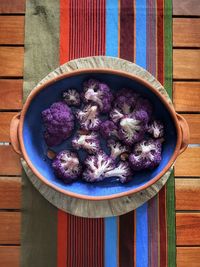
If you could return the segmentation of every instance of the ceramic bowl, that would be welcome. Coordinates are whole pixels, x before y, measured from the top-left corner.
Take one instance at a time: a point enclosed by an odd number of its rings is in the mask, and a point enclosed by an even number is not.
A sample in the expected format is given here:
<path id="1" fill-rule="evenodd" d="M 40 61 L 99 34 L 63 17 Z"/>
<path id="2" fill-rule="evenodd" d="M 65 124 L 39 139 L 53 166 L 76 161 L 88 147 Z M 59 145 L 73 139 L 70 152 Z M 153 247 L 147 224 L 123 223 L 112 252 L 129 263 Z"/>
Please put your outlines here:
<path id="1" fill-rule="evenodd" d="M 138 77 L 124 72 L 105 69 L 87 69 L 70 72 L 59 76 L 49 81 L 33 90 L 27 99 L 20 114 L 14 117 L 12 121 L 10 130 L 11 134 L 11 142 L 15 151 L 23 157 L 35 175 L 47 185 L 69 196 L 81 199 L 98 200 L 112 199 L 128 195 L 145 189 L 159 180 L 173 164 L 179 154 L 185 150 L 189 141 L 189 132 L 187 123 L 184 118 L 177 114 L 173 108 L 161 94 L 150 84 Z M 159 166 L 152 170 L 137 172 L 133 177 L 132 181 L 126 184 L 121 184 L 114 179 L 111 181 L 105 181 L 92 184 L 79 180 L 71 184 L 66 184 L 56 178 L 51 167 L 50 161 L 46 155 L 48 149 L 43 137 L 44 128 L 42 123 L 41 112 L 48 107 L 54 102 L 59 100 L 63 91 L 67 88 L 71 87 L 76 89 L 81 92 L 82 83 L 89 78 L 94 78 L 107 83 L 112 89 L 116 91 L 123 87 L 130 88 L 139 93 L 150 100 L 153 104 L 156 117 L 164 122 L 165 126 L 165 141 L 163 145 L 162 160 Z M 60 145 L 52 148 L 57 152 L 63 149 L 71 149 L 70 139 Z M 84 155 L 81 155 L 81 160 L 84 161 Z M 102 140 L 102 146 L 106 149 Z"/>

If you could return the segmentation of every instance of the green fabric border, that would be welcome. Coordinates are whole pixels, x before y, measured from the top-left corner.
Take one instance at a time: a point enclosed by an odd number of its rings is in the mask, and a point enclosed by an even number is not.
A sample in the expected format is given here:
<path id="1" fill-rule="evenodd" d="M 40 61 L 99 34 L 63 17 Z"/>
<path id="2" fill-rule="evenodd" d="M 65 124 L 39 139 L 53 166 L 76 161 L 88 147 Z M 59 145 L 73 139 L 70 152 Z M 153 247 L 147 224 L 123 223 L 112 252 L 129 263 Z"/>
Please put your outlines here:
<path id="1" fill-rule="evenodd" d="M 175 183 L 174 172 L 172 172 L 168 181 L 166 185 L 167 189 L 167 195 L 166 193 L 167 201 L 167 230 L 168 236 L 167 234 L 168 242 L 168 267 L 175 267 L 176 265 L 176 241 L 175 208 Z M 172 34 L 172 0 L 165 0 L 165 21 L 164 19 L 165 34 L 164 39 L 165 37 L 165 55 L 164 53 L 165 59 L 165 77 L 164 86 L 172 100 L 173 96 L 173 67 L 172 63 L 173 57 L 172 58 L 173 53 Z"/>
<path id="2" fill-rule="evenodd" d="M 60 24 L 60 0 L 26 0 L 25 35 L 25 48 L 24 71 L 24 101 L 27 97 L 36 84 L 50 72 L 59 66 L 59 46 Z"/>
<path id="3" fill-rule="evenodd" d="M 21 251 L 21 267 L 53 267 L 57 266 L 57 209 L 46 200 L 34 187 L 29 180 L 25 173 L 23 171 L 22 176 L 22 221 L 21 244 L 22 244 Z"/>
<path id="4" fill-rule="evenodd" d="M 60 8 L 59 1 L 51 0 L 27 0 L 26 5 L 25 30 L 25 48 L 24 71 L 24 102 L 36 84 L 50 72 L 59 66 L 59 44 Z M 46 200 L 33 186 L 24 172 L 22 174 L 22 225 L 21 242 L 22 246 L 21 251 L 21 267 L 55 267 L 57 264 L 57 209 Z"/>

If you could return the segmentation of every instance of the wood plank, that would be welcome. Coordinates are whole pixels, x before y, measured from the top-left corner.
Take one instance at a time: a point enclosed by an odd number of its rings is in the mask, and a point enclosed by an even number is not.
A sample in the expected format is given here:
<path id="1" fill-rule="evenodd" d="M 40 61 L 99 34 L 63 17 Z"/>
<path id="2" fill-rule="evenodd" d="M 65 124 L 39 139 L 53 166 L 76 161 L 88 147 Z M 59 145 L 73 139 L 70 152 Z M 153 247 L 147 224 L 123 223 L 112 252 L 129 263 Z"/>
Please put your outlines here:
<path id="1" fill-rule="evenodd" d="M 19 45 L 24 43 L 24 16 L 0 16 L 0 29 L 1 27 L 0 36 L 0 44 L 17 44 Z"/>
<path id="2" fill-rule="evenodd" d="M 199 199 L 200 193 L 200 179 L 175 179 L 175 184 L 176 204 L 176 210 L 200 210 L 200 203 Z"/>
<path id="3" fill-rule="evenodd" d="M 0 149 L 0 175 L 21 175 L 21 165 L 19 155 L 16 154 L 13 150 L 11 146 L 2 146 L 1 144 Z M 5 156 L 6 154 L 6 158 Z"/>
<path id="4" fill-rule="evenodd" d="M 12 117 L 18 113 L 15 112 L 0 112 L 0 126 L 1 124 L 0 131 L 0 142 L 10 142 L 10 125 L 11 119 L 14 118 Z"/>
<path id="5" fill-rule="evenodd" d="M 0 231 L 0 243 L 1 245 L 8 244 L 15 244 L 15 245 L 20 243 L 20 233 L 21 217 L 21 213 L 19 212 L 0 212 L 0 220 L 1 224 Z"/>
<path id="6" fill-rule="evenodd" d="M 25 11 L 25 1 L 27 0 L 1 0 L 0 7 L 0 14 L 17 13 L 15 14 L 20 13 L 24 13 Z"/>
<path id="7" fill-rule="evenodd" d="M 173 85 L 173 101 L 176 111 L 181 112 L 199 112 L 200 110 L 200 82 L 174 82 Z"/>
<path id="8" fill-rule="evenodd" d="M 186 16 L 199 16 L 200 14 L 200 9 L 199 0 L 173 0 L 173 15 Z"/>
<path id="9" fill-rule="evenodd" d="M 175 165 L 175 176 L 179 176 L 182 177 L 186 176 L 191 177 L 196 177 L 200 176 L 200 147 L 189 147 L 189 148 L 177 158 Z"/>
<path id="10" fill-rule="evenodd" d="M 23 74 L 23 64 L 24 52 L 24 48 L 22 47 L 0 47 L 0 63 L 1 61 L 0 70 L 0 76 L 14 76 L 12 77 L 22 76 Z"/>
<path id="11" fill-rule="evenodd" d="M 185 246 L 192 245 L 200 245 L 200 213 L 176 213 L 176 229 L 177 245 L 187 245 Z"/>
<path id="12" fill-rule="evenodd" d="M 200 20 L 198 17 L 197 19 L 193 18 L 174 18 L 173 21 L 173 46 L 180 47 L 200 47 Z"/>
<path id="13" fill-rule="evenodd" d="M 182 115 L 186 120 L 188 123 L 190 130 L 190 142 L 191 144 L 195 144 L 200 143 L 200 114 L 182 114 Z"/>
<path id="14" fill-rule="evenodd" d="M 0 177 L 0 209 L 20 209 L 21 207 L 21 178 L 19 177 Z M 0 265 L 1 267 L 1 263 Z"/>
<path id="15" fill-rule="evenodd" d="M 0 246 L 0 266 L 5 267 L 19 267 L 20 265 L 20 246 Z"/>
<path id="16" fill-rule="evenodd" d="M 200 259 L 200 248 L 198 247 L 177 247 L 177 267 L 189 267 L 187 266 L 194 267 L 199 267 Z"/>
<path id="17" fill-rule="evenodd" d="M 4 110 L 13 109 L 11 110 L 17 109 L 21 109 L 22 107 L 22 94 L 23 80 L 16 80 L 14 79 L 10 80 L 5 79 L 1 79 L 0 82 L 0 96 L 1 94 L 0 108 L 1 110 L 6 109 Z"/>
<path id="18" fill-rule="evenodd" d="M 173 78 L 176 79 L 200 79 L 200 50 L 182 49 L 174 49 L 173 52 Z"/>

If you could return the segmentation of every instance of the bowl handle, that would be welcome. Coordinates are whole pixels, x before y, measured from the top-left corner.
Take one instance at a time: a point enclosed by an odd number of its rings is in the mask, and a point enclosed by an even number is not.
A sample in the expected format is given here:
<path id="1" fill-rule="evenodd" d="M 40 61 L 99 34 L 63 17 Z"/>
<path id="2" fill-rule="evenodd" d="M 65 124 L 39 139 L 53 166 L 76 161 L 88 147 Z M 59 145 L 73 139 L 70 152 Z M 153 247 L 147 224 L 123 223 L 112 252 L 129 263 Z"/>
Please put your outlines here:
<path id="1" fill-rule="evenodd" d="M 176 113 L 176 115 L 178 119 L 180 128 L 181 128 L 182 136 L 182 141 L 181 146 L 179 152 L 179 154 L 183 153 L 187 147 L 189 143 L 190 139 L 190 133 L 188 124 L 184 117 L 183 118 L 180 114 Z"/>
<path id="2" fill-rule="evenodd" d="M 20 113 L 16 114 L 12 119 L 10 125 L 10 136 L 11 144 L 15 152 L 20 155 L 22 154 L 21 151 L 19 142 L 18 133 L 18 129 L 20 118 Z"/>

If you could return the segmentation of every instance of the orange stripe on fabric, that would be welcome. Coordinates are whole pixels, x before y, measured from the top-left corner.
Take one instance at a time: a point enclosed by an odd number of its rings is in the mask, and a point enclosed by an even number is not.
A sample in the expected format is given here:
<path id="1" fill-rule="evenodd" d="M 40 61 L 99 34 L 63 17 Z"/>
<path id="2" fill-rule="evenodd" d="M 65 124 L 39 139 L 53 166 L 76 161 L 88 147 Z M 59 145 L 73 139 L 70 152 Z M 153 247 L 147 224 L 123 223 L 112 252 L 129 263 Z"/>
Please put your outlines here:
<path id="1" fill-rule="evenodd" d="M 68 226 L 68 214 L 60 210 L 58 210 L 57 215 L 57 222 L 58 220 L 57 227 L 57 267 L 66 267 L 67 263 L 67 242 L 68 234 L 67 230 Z M 60 0 L 60 64 L 63 64 L 69 60 L 69 9 L 69 1 L 64 0 Z"/>
<path id="2" fill-rule="evenodd" d="M 65 0 L 60 0 L 60 64 L 64 64 L 65 62 L 69 60 L 69 10 L 70 12 L 69 5 L 69 1 Z"/>

